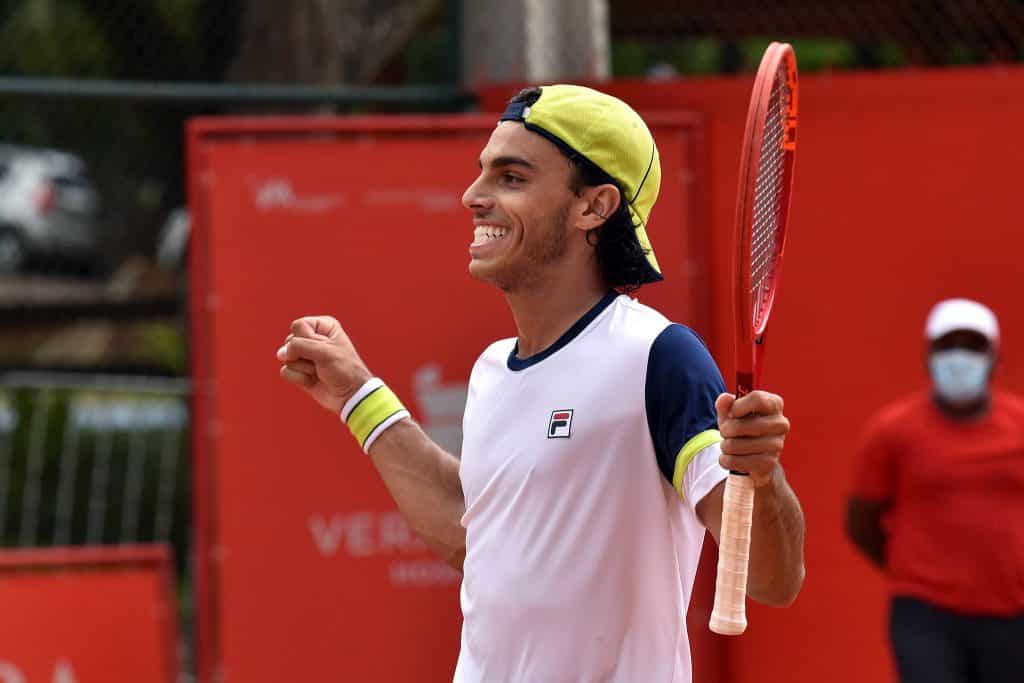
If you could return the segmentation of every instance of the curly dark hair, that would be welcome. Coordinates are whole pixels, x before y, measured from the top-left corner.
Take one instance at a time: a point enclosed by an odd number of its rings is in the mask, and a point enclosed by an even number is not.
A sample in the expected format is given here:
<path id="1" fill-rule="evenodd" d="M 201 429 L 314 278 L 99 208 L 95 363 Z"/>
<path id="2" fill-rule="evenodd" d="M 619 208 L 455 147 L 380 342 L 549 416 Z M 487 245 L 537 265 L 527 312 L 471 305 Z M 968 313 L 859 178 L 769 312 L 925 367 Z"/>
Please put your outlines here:
<path id="1" fill-rule="evenodd" d="M 584 187 L 592 187 L 604 184 L 614 185 L 619 190 L 620 200 L 618 208 L 608 217 L 602 225 L 588 232 L 585 239 L 595 248 L 597 261 L 606 285 L 625 293 L 632 292 L 651 280 L 651 267 L 647 259 L 647 251 L 640 244 L 636 236 L 636 230 L 626 197 L 619 184 L 598 166 L 585 157 L 561 145 L 556 146 L 567 157 L 574 170 L 569 189 L 579 196 Z M 510 99 L 510 103 L 534 104 L 541 97 L 541 87 L 530 87 L 522 90 Z"/>

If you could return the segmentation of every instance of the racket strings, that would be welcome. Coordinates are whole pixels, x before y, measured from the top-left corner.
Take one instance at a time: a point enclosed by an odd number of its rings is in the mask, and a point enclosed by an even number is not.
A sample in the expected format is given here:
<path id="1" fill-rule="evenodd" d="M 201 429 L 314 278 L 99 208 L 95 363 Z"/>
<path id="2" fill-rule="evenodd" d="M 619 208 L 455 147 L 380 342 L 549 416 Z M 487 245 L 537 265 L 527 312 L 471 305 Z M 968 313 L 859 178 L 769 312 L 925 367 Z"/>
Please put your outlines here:
<path id="1" fill-rule="evenodd" d="M 753 323 L 757 327 L 768 302 L 779 246 L 778 233 L 780 214 L 780 200 L 785 164 L 785 152 L 784 148 L 786 103 L 789 93 L 785 79 L 786 73 L 784 67 L 776 73 L 768 104 L 754 197 L 751 242 L 751 287 Z"/>

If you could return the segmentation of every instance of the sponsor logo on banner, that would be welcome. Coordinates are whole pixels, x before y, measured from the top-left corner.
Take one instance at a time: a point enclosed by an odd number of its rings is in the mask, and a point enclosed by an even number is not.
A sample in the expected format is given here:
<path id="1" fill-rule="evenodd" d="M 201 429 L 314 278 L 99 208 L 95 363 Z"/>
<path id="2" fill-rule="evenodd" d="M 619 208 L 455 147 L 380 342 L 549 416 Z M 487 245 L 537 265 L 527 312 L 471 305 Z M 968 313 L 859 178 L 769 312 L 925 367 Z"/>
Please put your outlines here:
<path id="1" fill-rule="evenodd" d="M 431 363 L 416 370 L 413 376 L 413 385 L 416 399 L 420 409 L 421 425 L 430 437 L 443 448 L 456 456 L 460 455 L 462 443 L 462 420 L 468 393 L 468 384 L 464 382 L 442 382 L 440 365 Z"/>
<path id="2" fill-rule="evenodd" d="M 441 561 L 425 556 L 430 550 L 415 534 L 398 511 L 375 512 L 357 511 L 328 515 L 313 514 L 309 519 L 309 528 L 314 544 L 321 556 L 328 558 L 341 554 L 356 559 L 392 557 L 387 574 L 392 585 L 403 586 L 456 585 L 461 581 L 461 574 Z"/>
<path id="3" fill-rule="evenodd" d="M 281 176 L 264 180 L 254 184 L 253 191 L 253 203 L 260 211 L 285 210 L 304 213 L 324 213 L 345 204 L 345 196 L 339 193 L 323 194 L 304 194 L 300 195 L 296 193 L 290 180 Z"/>
<path id="4" fill-rule="evenodd" d="M 405 520 L 398 511 L 373 512 L 365 511 L 338 513 L 329 516 L 314 514 L 309 518 L 309 527 L 314 543 L 322 556 L 330 557 L 341 551 L 352 557 L 368 557 L 398 554 L 418 554 L 427 550 L 427 546 L 412 532 Z"/>

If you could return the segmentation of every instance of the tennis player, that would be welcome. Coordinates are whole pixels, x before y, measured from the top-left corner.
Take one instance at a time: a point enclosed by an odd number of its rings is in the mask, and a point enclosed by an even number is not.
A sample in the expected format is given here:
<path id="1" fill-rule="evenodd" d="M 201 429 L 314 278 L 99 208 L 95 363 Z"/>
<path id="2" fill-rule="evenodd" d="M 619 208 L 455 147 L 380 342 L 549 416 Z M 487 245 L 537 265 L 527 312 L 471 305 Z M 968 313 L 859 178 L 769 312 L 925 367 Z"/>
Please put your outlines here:
<path id="1" fill-rule="evenodd" d="M 585 87 L 561 85 L 526 90 L 513 98 L 479 157 L 480 174 L 462 197 L 474 221 L 469 268 L 472 277 L 492 283 L 506 296 L 519 336 L 495 342 L 478 358 L 470 377 L 461 460 L 432 443 L 385 384 L 368 370 L 337 320 L 322 315 L 297 319 L 278 355 L 282 377 L 297 384 L 349 425 L 412 526 L 436 552 L 464 573 L 461 595 L 464 622 L 455 682 L 690 682 L 691 666 L 685 618 L 706 528 L 718 540 L 727 470 L 748 472 L 757 486 L 748 591 L 755 600 L 779 607 L 793 602 L 803 581 L 803 516 L 779 461 L 789 426 L 780 396 L 757 390 L 737 400 L 728 393 L 707 348 L 695 333 L 621 293 L 663 279 L 645 229 L 662 180 L 657 147 L 644 121 L 622 101 Z"/>

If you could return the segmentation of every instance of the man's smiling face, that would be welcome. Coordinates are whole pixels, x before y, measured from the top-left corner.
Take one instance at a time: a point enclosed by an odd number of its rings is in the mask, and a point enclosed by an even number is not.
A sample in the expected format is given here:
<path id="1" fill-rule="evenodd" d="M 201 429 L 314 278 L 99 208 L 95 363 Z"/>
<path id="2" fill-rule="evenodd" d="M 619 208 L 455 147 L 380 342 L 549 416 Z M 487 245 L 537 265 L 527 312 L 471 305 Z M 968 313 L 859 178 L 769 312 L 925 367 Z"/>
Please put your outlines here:
<path id="1" fill-rule="evenodd" d="M 473 277 L 491 283 L 508 292 L 514 292 L 543 278 L 548 269 L 557 268 L 566 255 L 571 228 L 567 223 L 571 203 L 579 198 L 570 189 L 573 169 L 571 164 L 555 145 L 517 122 L 503 122 L 496 127 L 480 156 L 480 175 L 464 193 L 463 204 L 473 212 L 474 231 L 469 269 Z"/>

